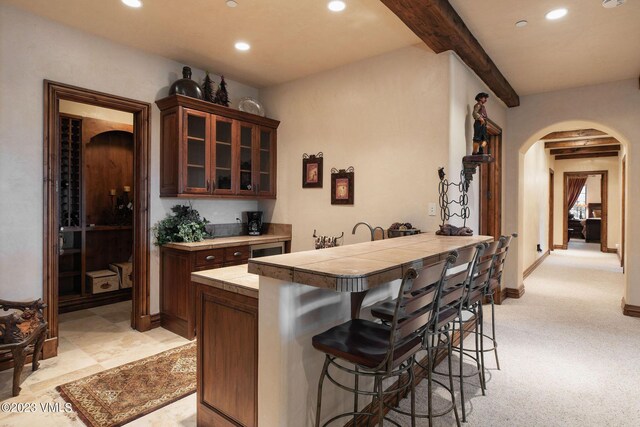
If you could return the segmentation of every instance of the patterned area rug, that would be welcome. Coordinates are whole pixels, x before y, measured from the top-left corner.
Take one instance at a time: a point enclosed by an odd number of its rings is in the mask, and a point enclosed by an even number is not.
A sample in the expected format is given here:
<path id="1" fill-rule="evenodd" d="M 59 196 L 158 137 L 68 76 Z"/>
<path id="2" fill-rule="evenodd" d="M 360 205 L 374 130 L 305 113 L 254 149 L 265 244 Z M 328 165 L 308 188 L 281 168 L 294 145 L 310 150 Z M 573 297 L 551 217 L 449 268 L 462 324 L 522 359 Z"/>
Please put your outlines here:
<path id="1" fill-rule="evenodd" d="M 196 391 L 196 342 L 114 368 L 56 387 L 65 400 L 71 403 L 82 420 L 90 427 L 113 427 L 122 425 L 182 398 Z"/>

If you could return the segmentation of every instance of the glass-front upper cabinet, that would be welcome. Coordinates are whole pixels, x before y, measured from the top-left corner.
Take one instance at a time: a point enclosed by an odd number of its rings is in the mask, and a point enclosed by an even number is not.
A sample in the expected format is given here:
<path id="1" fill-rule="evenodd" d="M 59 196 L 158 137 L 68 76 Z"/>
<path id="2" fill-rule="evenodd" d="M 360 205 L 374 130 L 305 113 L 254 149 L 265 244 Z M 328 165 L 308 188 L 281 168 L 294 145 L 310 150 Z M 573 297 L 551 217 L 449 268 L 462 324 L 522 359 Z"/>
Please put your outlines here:
<path id="1" fill-rule="evenodd" d="M 238 122 L 240 135 L 239 144 L 239 183 L 238 194 L 256 194 L 255 161 L 254 163 L 255 156 L 256 145 L 255 138 L 255 126 L 248 123 Z"/>
<path id="2" fill-rule="evenodd" d="M 185 145 L 183 153 L 183 161 L 187 163 L 183 166 L 183 182 L 186 183 L 186 192 L 193 193 L 209 193 L 210 189 L 210 149 L 208 141 L 209 139 L 209 115 L 195 110 L 185 109 L 183 118 L 184 124 L 183 128 Z"/>
<path id="3" fill-rule="evenodd" d="M 213 191 L 214 194 L 232 194 L 235 192 L 233 178 L 234 174 L 233 161 L 233 142 L 235 133 L 233 120 L 213 115 L 215 122 L 214 166 Z"/>
<path id="4" fill-rule="evenodd" d="M 161 113 L 160 138 L 160 197 L 197 197 L 251 199 L 276 197 L 276 146 L 279 121 L 192 98 L 176 95 L 172 95 L 156 101 Z"/>
<path id="5" fill-rule="evenodd" d="M 275 146 L 275 133 L 274 129 L 260 126 L 258 129 L 259 134 L 258 137 L 259 142 L 258 147 L 258 159 L 256 183 L 258 187 L 256 193 L 262 196 L 271 196 L 275 195 L 275 168 L 276 157 Z"/>

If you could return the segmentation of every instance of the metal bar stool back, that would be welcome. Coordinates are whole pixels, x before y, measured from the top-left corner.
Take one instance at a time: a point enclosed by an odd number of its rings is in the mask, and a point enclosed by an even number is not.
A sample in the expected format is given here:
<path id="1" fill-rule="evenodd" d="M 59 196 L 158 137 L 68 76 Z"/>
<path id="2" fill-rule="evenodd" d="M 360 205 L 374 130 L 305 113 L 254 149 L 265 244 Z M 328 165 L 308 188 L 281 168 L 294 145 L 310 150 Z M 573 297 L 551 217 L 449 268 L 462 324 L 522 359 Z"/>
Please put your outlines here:
<path id="1" fill-rule="evenodd" d="M 500 366 L 497 349 L 498 344 L 496 340 L 495 326 L 495 301 L 494 297 L 496 292 L 501 292 L 501 285 L 502 275 L 506 258 L 510 244 L 513 238 L 517 236 L 516 234 L 501 236 L 499 240 L 499 246 L 496 252 L 488 285 L 485 291 L 485 297 L 491 306 L 491 336 L 483 333 L 482 338 L 488 338 L 492 343 L 491 348 L 483 348 L 483 352 L 488 352 L 493 351 L 495 357 L 497 369 L 500 370 Z"/>
<path id="2" fill-rule="evenodd" d="M 455 255 L 451 254 L 446 260 L 420 269 L 411 268 L 404 274 L 395 303 L 394 313 L 389 326 L 363 319 L 353 319 L 313 337 L 312 342 L 313 346 L 326 354 L 324 366 L 319 380 L 317 401 L 316 426 L 320 426 L 323 381 L 325 377 L 337 386 L 354 394 L 354 411 L 336 415 L 323 424 L 325 426 L 342 417 L 354 416 L 354 425 L 358 425 L 358 417 L 369 419 L 376 416 L 380 427 L 386 420 L 400 427 L 398 423 L 384 416 L 385 408 L 396 410 L 385 403 L 385 396 L 401 394 L 409 389 L 411 390 L 411 426 L 415 425 L 414 355 L 422 348 L 422 339 L 424 331 L 428 329 L 434 320 L 433 306 L 435 300 L 440 293 L 448 266 L 455 261 Z M 354 389 L 337 381 L 329 371 L 330 366 L 355 376 Z M 408 379 L 407 383 L 393 390 L 384 391 L 382 382 L 384 378 L 405 375 Z M 375 397 L 377 405 L 372 405 L 372 412 L 359 412 L 357 395 L 366 395 Z M 358 377 L 374 377 L 374 391 L 359 390 Z M 344 362 L 356 365 L 354 369 L 345 366 Z"/>
<path id="3" fill-rule="evenodd" d="M 433 331 L 426 337 L 424 344 L 430 356 L 429 377 L 429 402 L 428 406 L 430 425 L 434 417 L 441 416 L 453 410 L 455 415 L 457 425 L 460 425 L 455 399 L 453 383 L 452 362 L 451 357 L 453 349 L 453 341 L 455 330 L 455 321 L 461 319 L 462 308 L 469 291 L 472 279 L 476 270 L 476 266 L 485 248 L 484 244 L 459 250 L 456 260 L 452 265 L 449 273 L 445 279 L 440 296 L 434 309 L 436 311 Z M 450 392 L 452 405 L 436 414 L 433 410 L 431 397 L 432 393 L 431 386 L 432 382 L 447 388 Z M 448 363 L 448 369 L 449 387 L 431 377 L 437 355 L 441 350 L 445 350 Z M 464 391 L 461 386 L 461 399 L 464 421 Z M 460 320 L 460 343 L 461 347 L 464 331 Z"/>

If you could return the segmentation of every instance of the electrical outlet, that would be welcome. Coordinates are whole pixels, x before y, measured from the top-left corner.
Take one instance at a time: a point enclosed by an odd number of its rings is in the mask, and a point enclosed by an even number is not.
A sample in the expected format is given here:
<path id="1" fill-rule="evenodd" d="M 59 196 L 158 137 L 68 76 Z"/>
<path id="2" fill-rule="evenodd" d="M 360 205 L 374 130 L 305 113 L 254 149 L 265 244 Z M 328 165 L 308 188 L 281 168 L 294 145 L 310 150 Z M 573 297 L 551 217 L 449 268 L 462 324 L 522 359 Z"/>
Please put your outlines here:
<path id="1" fill-rule="evenodd" d="M 436 216 L 436 205 L 434 202 L 430 202 L 428 205 L 428 215 L 431 216 Z"/>

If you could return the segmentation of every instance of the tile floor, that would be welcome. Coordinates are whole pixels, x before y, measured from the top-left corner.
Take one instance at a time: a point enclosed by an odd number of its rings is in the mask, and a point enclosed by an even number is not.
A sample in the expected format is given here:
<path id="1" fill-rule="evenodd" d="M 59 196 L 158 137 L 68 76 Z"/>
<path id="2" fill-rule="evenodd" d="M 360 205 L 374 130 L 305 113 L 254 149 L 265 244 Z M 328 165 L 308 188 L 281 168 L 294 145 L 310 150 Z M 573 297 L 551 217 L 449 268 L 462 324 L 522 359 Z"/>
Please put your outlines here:
<path id="1" fill-rule="evenodd" d="M 12 370 L 0 371 L 0 403 L 36 403 L 37 410 L 33 413 L 24 414 L 0 412 L 0 426 L 29 426 L 40 425 L 63 426 L 84 426 L 75 413 L 56 412 L 50 413 L 41 412 L 40 404 L 64 402 L 55 390 L 56 386 L 117 366 L 155 354 L 190 342 L 189 341 L 162 328 L 156 328 L 143 333 L 131 329 L 130 320 L 131 301 L 59 315 L 59 352 L 57 357 L 42 361 L 38 371 L 32 372 L 30 365 L 25 366 L 22 377 L 21 394 L 15 398 L 11 398 Z M 133 426 L 196 426 L 196 400 L 195 393 L 129 424 Z"/>

